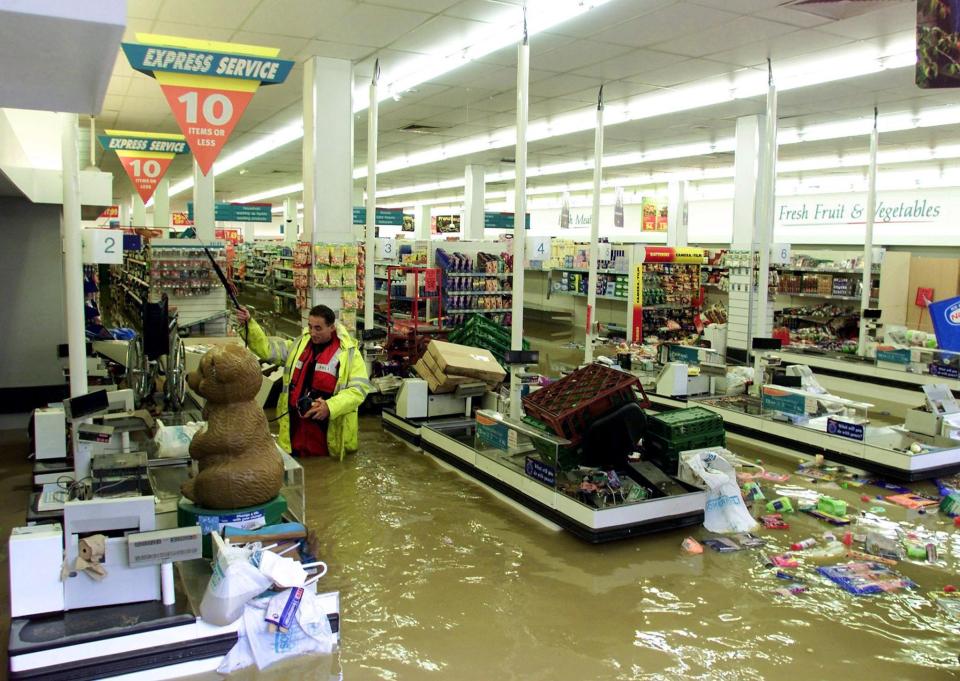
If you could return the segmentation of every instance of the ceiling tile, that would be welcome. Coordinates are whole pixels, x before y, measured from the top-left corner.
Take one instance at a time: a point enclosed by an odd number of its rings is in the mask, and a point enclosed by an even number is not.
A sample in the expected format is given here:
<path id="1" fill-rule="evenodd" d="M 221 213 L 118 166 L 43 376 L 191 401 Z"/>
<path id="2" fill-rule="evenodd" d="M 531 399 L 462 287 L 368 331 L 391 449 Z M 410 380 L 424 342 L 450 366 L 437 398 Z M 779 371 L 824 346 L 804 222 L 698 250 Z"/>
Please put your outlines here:
<path id="1" fill-rule="evenodd" d="M 690 42 L 697 40 L 697 33 L 734 20 L 738 15 L 720 10 L 684 4 L 673 4 L 659 10 L 619 24 L 596 35 L 593 39 L 638 47 L 643 47 L 662 42 L 667 39 L 679 39 L 682 35 Z"/>
<path id="2" fill-rule="evenodd" d="M 458 0 L 412 0 L 372 0 L 360 0 L 366 4 L 403 9 L 410 9 L 414 8 L 419 11 L 433 13 L 442 12 L 457 4 Z"/>
<path id="3" fill-rule="evenodd" d="M 390 48 L 438 56 L 444 56 L 461 51 L 466 47 L 482 41 L 482 37 L 491 31 L 491 24 L 440 15 L 430 19 L 392 43 Z"/>
<path id="4" fill-rule="evenodd" d="M 314 56 L 343 59 L 355 61 L 362 59 L 370 54 L 372 49 L 368 46 L 317 40 L 309 40 L 305 46 L 295 55 L 287 57 L 299 62 L 303 62 Z"/>
<path id="5" fill-rule="evenodd" d="M 206 0 L 199 2 L 192 0 L 165 0 L 161 5 L 156 18 L 162 21 L 181 22 L 188 17 L 191 22 L 199 25 L 235 29 L 239 28 L 255 7 L 259 4 L 260 0 Z"/>
<path id="6" fill-rule="evenodd" d="M 570 37 L 549 32 L 541 32 L 530 37 L 529 42 L 531 55 L 552 50 L 572 42 Z M 516 68 L 517 62 L 517 45 L 513 44 L 485 56 L 478 60 L 483 63 L 487 63 Z"/>
<path id="7" fill-rule="evenodd" d="M 632 49 L 626 46 L 602 43 L 588 40 L 574 40 L 566 44 L 549 51 L 531 51 L 531 67 L 546 69 L 557 72 L 573 71 L 594 64 L 623 55 Z"/>
<path id="8" fill-rule="evenodd" d="M 654 45 L 655 49 L 693 57 L 703 57 L 719 51 L 728 51 L 732 48 L 761 41 L 767 46 L 772 47 L 786 34 L 797 31 L 796 27 L 753 17 L 743 16 L 732 21 L 697 32 L 694 40 L 672 40 Z"/>
<path id="9" fill-rule="evenodd" d="M 310 38 L 319 37 L 326 27 L 335 24 L 357 6 L 350 0 L 263 0 L 241 26 L 246 30 Z M 343 33 L 330 39 L 335 41 L 351 34 Z"/>
<path id="10" fill-rule="evenodd" d="M 560 97 L 592 87 L 597 88 L 603 83 L 602 79 L 569 74 L 564 74 L 545 79 L 530 86 L 530 93 L 540 97 Z"/>
<path id="11" fill-rule="evenodd" d="M 449 7 L 444 13 L 451 16 L 479 21 L 490 22 L 513 19 L 518 20 L 522 14 L 519 8 L 521 0 L 510 0 L 506 3 L 502 0 L 464 0 Z"/>
<path id="12" fill-rule="evenodd" d="M 867 13 L 863 15 L 829 23 L 820 26 L 819 30 L 829 33 L 859 39 L 865 39 L 914 28 L 916 24 L 916 4 L 911 2 L 901 2 L 887 8 Z"/>
<path id="13" fill-rule="evenodd" d="M 765 63 L 768 57 L 774 60 L 774 68 L 776 68 L 776 60 L 800 56 L 840 46 L 849 42 L 850 38 L 828 34 L 812 29 L 793 31 L 772 41 L 759 41 L 709 55 L 712 60 L 745 66 L 754 66 Z"/>
<path id="14" fill-rule="evenodd" d="M 643 71 L 658 68 L 673 63 L 679 58 L 675 55 L 650 50 L 633 50 L 626 54 L 575 71 L 577 75 L 594 77 L 606 80 L 617 80 L 628 77 Z"/>
<path id="15" fill-rule="evenodd" d="M 155 19 L 160 8 L 160 3 L 155 0 L 127 0 L 127 14 L 128 18 L 132 17 L 150 19 Z"/>
<path id="16" fill-rule="evenodd" d="M 210 27 L 189 23 L 163 21 L 157 20 L 154 24 L 152 30 L 154 34 L 190 38 L 202 40 L 229 41 L 233 33 L 233 29 Z"/>
<path id="17" fill-rule="evenodd" d="M 275 48 L 280 50 L 279 57 L 283 59 L 290 59 L 305 48 L 309 41 L 305 38 L 247 31 L 236 31 L 231 38 L 231 42 L 257 46 Z"/>
<path id="18" fill-rule="evenodd" d="M 701 59 L 689 59 L 679 61 L 664 67 L 642 72 L 629 78 L 629 81 L 661 87 L 668 87 L 723 74 L 732 73 L 740 68 L 736 65 Z"/>
<path id="19" fill-rule="evenodd" d="M 356 5 L 353 9 L 338 18 L 328 22 L 324 21 L 318 23 L 315 37 L 319 39 L 335 41 L 347 36 L 354 42 L 375 47 L 386 47 L 429 19 L 430 15 L 426 13 L 369 5 Z"/>
<path id="20" fill-rule="evenodd" d="M 677 0 L 627 0 L 621 1 L 609 2 L 558 26 L 550 30 L 554 32 L 576 37 L 585 38 L 638 17 L 668 6 L 674 4 Z"/>
<path id="21" fill-rule="evenodd" d="M 799 27 L 810 28 L 824 25 L 833 21 L 827 18 L 787 7 L 774 7 L 774 8 L 756 13 L 756 17 L 789 24 Z"/>
<path id="22" fill-rule="evenodd" d="M 747 15 L 775 8 L 783 4 L 788 0 L 688 0 L 688 4 L 699 5 L 707 7 L 716 8 Z"/>

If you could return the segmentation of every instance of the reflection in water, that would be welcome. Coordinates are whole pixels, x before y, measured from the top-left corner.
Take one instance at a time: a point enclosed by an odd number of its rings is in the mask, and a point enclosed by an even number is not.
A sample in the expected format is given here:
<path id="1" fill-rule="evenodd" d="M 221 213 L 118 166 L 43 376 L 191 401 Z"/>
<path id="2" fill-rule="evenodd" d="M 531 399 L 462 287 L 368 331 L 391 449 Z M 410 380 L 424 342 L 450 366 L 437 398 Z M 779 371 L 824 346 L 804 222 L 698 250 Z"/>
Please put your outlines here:
<path id="1" fill-rule="evenodd" d="M 807 679 L 957 679 L 957 623 L 947 620 L 925 595 L 955 580 L 956 543 L 943 544 L 941 565 L 903 564 L 900 570 L 918 584 L 918 590 L 872 597 L 855 597 L 817 577 L 809 566 L 796 571 L 807 580 L 808 593 L 784 597 L 771 592 L 785 584 L 763 565 L 762 555 L 787 551 L 790 542 L 830 528 L 807 516 L 790 516 L 790 532 L 761 531 L 769 546 L 727 554 L 684 555 L 679 546 L 685 535 L 706 536 L 702 527 L 594 546 L 543 526 L 456 473 L 382 433 L 378 418 L 362 417 L 361 453 L 345 461 L 305 460 L 309 524 L 318 532 L 330 571 L 320 586 L 342 592 L 342 650 L 332 658 L 293 661 L 255 677 L 328 679 L 342 670 L 344 680 L 490 679 L 743 680 L 784 678 L 784 673 Z M 830 491 L 857 507 L 860 491 L 838 489 Z M 770 458 L 767 469 L 790 472 L 784 461 Z M 887 512 L 892 519 L 906 519 L 905 511 L 891 506 Z M 948 532 L 936 517 L 922 520 Z"/>

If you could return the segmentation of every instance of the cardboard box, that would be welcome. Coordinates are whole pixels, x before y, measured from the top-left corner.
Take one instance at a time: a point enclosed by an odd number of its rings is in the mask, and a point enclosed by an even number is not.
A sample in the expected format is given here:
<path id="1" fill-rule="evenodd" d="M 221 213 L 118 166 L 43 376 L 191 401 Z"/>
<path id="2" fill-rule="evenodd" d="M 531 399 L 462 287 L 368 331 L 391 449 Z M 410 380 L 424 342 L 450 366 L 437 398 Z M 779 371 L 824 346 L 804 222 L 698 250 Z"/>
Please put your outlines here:
<path id="1" fill-rule="evenodd" d="M 420 377 L 427 381 L 431 393 L 438 394 L 453 392 L 459 385 L 476 382 L 479 379 L 461 376 L 449 376 L 445 374 L 437 368 L 432 358 L 425 354 L 417 363 L 414 367 Z"/>
<path id="2" fill-rule="evenodd" d="M 446 376 L 465 376 L 482 380 L 491 384 L 496 384 L 504 380 L 506 373 L 494 357 L 488 350 L 433 340 L 429 344 L 427 353 L 431 358 L 436 367 Z"/>
<path id="3" fill-rule="evenodd" d="M 426 365 L 423 358 L 414 364 L 414 369 L 419 377 L 429 382 L 433 377 L 433 375 L 429 368 Z"/>

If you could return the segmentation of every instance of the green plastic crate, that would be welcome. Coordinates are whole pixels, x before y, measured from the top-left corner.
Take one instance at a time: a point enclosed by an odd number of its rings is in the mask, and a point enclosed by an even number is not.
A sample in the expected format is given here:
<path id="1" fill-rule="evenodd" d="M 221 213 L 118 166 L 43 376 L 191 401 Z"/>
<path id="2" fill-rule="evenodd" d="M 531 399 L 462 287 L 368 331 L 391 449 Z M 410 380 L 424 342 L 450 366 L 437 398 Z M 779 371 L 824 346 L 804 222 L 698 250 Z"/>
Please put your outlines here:
<path id="1" fill-rule="evenodd" d="M 688 408 L 674 410 L 653 415 L 648 420 L 647 429 L 648 433 L 670 440 L 688 438 L 701 433 L 711 433 L 718 430 L 723 431 L 723 420 L 721 416 L 703 407 L 695 406 Z"/>
<path id="2" fill-rule="evenodd" d="M 547 442 L 536 438 L 530 438 L 542 461 L 563 471 L 575 469 L 581 462 L 581 456 L 580 447 L 573 445 L 566 447 L 555 447 Z M 550 436 L 556 437 L 548 425 L 530 416 L 524 416 L 522 420 L 526 423 Z"/>
<path id="3" fill-rule="evenodd" d="M 669 440 L 652 434 L 648 431 L 643 440 L 644 450 L 644 457 L 659 466 L 664 472 L 671 473 L 676 472 L 679 466 L 679 452 L 710 447 L 720 447 L 725 446 L 725 433 L 722 429 L 709 433 L 703 433 L 689 437 Z M 649 424 L 651 419 L 647 419 Z"/>

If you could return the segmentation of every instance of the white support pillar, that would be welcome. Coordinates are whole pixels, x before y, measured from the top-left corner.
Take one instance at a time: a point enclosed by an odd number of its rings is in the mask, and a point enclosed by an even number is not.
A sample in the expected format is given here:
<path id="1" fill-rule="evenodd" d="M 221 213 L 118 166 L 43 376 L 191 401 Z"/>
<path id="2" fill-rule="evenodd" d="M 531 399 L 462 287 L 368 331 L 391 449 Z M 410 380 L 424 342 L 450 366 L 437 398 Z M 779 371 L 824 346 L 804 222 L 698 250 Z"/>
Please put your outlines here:
<path id="1" fill-rule="evenodd" d="M 291 247 L 297 242 L 299 229 L 299 221 L 298 216 L 297 201 L 295 197 L 289 197 L 284 200 L 283 208 L 284 206 L 284 244 Z"/>
<path id="2" fill-rule="evenodd" d="M 244 243 L 248 244 L 252 244 L 255 239 L 255 227 L 256 223 L 250 222 L 246 222 L 242 224 L 243 237 Z"/>
<path id="3" fill-rule="evenodd" d="M 604 138 L 603 121 L 603 89 L 602 84 L 598 94 L 598 99 L 596 115 L 593 187 L 588 274 L 588 285 L 586 319 L 584 363 L 589 363 L 593 362 L 593 346 L 596 324 L 596 307 L 598 274 L 600 203 L 602 184 L 602 162 Z"/>
<path id="4" fill-rule="evenodd" d="M 60 117 L 61 132 L 63 209 L 62 218 L 62 228 L 64 251 L 64 271 L 69 370 L 70 374 L 70 396 L 75 397 L 86 394 L 88 390 L 87 374 L 82 251 L 81 205 L 79 181 L 78 118 L 76 114 L 62 113 Z"/>
<path id="5" fill-rule="evenodd" d="M 432 221 L 432 206 L 429 204 L 417 204 L 415 208 L 414 223 L 414 233 L 412 238 L 416 240 L 425 240 L 429 241 L 431 239 Z"/>
<path id="6" fill-rule="evenodd" d="M 305 62 L 303 80 L 303 106 L 304 130 L 302 159 L 304 216 L 302 241 L 312 243 L 353 243 L 352 204 L 353 187 L 352 170 L 353 161 L 352 66 L 351 61 L 314 56 Z M 337 312 L 341 306 L 340 290 L 314 288 L 311 297 L 312 304 L 325 304 Z"/>
<path id="7" fill-rule="evenodd" d="M 163 178 L 159 183 L 153 197 L 154 202 L 153 217 L 153 226 L 157 228 L 167 229 L 170 225 L 169 192 L 169 178 Z"/>
<path id="8" fill-rule="evenodd" d="M 878 111 L 875 106 L 874 115 L 874 123 L 870 139 L 870 155 L 868 173 L 868 188 L 866 212 L 866 222 L 864 244 L 863 269 L 861 297 L 861 309 L 858 348 L 858 353 L 861 357 L 866 355 L 866 342 L 867 324 L 863 311 L 869 308 L 872 288 L 873 246 L 874 227 L 876 211 L 877 156 L 879 136 L 877 123 Z"/>
<path id="9" fill-rule="evenodd" d="M 128 227 L 131 225 L 130 218 L 130 204 L 126 201 L 120 200 L 118 203 L 118 207 L 119 219 L 121 227 Z"/>
<path id="10" fill-rule="evenodd" d="M 760 149 L 760 185 L 758 189 L 757 219 L 754 237 L 754 243 L 758 256 L 757 285 L 752 321 L 752 337 L 768 337 L 772 334 L 773 316 L 773 306 L 768 292 L 769 284 L 770 255 L 774 226 L 776 191 L 776 165 L 778 149 L 777 135 L 778 131 L 777 111 L 778 107 L 778 94 L 773 80 L 772 68 L 768 59 L 768 91 L 764 124 L 764 133 Z"/>
<path id="11" fill-rule="evenodd" d="M 760 152 L 761 134 L 764 118 L 754 115 L 738 118 L 736 126 L 733 227 L 731 250 L 753 254 L 754 229 L 757 219 L 757 188 L 760 181 L 758 160 Z M 729 314 L 727 328 L 727 345 L 732 348 L 749 349 L 752 328 L 753 276 L 752 257 L 745 256 L 743 264 L 730 266 Z"/>
<path id="12" fill-rule="evenodd" d="M 515 196 L 513 252 L 514 259 L 513 264 L 511 343 L 511 348 L 516 351 L 522 350 L 523 330 L 523 312 L 524 292 L 526 192 L 527 132 L 529 101 L 529 45 L 526 20 L 526 11 L 524 7 L 523 33 L 522 42 L 518 45 L 515 170 Z M 514 366 L 511 371 L 510 414 L 513 419 L 520 419 L 522 415 L 520 366 Z"/>
<path id="13" fill-rule="evenodd" d="M 194 159 L 193 176 L 194 180 L 193 191 L 193 217 L 194 227 L 198 239 L 205 243 L 213 242 L 215 235 L 215 184 L 212 169 L 206 176 L 202 173 L 198 164 Z"/>
<path id="14" fill-rule="evenodd" d="M 376 60 L 369 90 L 368 124 L 367 139 L 368 143 L 367 166 L 367 185 L 365 245 L 364 296 L 364 330 L 371 330 L 374 326 L 374 294 L 375 290 L 374 271 L 375 255 L 377 171 L 376 172 L 378 136 L 378 104 L 377 85 L 380 73 L 379 60 Z"/>
<path id="15" fill-rule="evenodd" d="M 471 164 L 465 167 L 465 186 L 464 203 L 463 236 L 464 240 L 483 240 L 485 235 L 485 173 L 484 166 Z"/>
<path id="16" fill-rule="evenodd" d="M 138 193 L 134 192 L 131 196 L 131 200 L 133 220 L 133 224 L 140 227 L 147 226 L 146 215 L 146 206 Z"/>
<path id="17" fill-rule="evenodd" d="M 682 247 L 688 245 L 688 214 L 686 198 L 686 192 L 688 184 L 686 180 L 675 179 L 668 182 L 668 213 L 667 246 Z"/>

